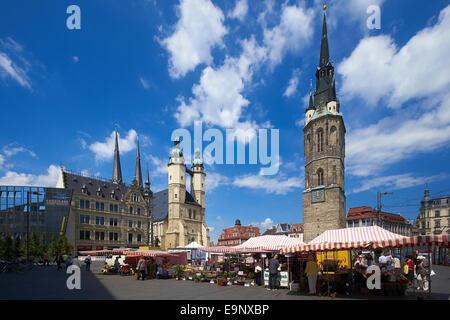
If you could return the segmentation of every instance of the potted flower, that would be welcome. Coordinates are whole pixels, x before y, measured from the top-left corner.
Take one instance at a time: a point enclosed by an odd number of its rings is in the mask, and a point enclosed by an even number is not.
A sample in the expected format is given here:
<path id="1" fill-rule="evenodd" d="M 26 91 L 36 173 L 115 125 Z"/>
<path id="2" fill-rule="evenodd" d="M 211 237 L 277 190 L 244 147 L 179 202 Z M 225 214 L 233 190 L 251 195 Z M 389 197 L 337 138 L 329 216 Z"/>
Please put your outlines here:
<path id="1" fill-rule="evenodd" d="M 180 280 L 183 274 L 183 267 L 180 265 L 176 265 L 173 269 L 173 271 L 174 275 L 177 280 Z"/>

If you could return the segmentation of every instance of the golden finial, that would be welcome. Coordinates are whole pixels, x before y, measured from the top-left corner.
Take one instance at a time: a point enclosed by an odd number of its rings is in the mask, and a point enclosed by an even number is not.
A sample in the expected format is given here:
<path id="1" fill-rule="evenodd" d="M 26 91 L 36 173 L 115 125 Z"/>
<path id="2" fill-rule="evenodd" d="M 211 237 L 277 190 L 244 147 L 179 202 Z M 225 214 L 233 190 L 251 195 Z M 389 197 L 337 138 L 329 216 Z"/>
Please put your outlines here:
<path id="1" fill-rule="evenodd" d="M 323 11 L 326 11 L 327 7 L 327 6 L 325 3 L 323 6 Z"/>

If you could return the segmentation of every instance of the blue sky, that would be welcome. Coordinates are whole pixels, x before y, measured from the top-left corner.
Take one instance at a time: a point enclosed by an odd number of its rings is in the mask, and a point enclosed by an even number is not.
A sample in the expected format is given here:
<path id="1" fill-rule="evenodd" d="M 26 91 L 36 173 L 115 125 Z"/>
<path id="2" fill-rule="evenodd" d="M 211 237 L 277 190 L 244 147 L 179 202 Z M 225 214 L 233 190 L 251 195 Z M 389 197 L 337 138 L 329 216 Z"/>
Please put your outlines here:
<path id="1" fill-rule="evenodd" d="M 59 164 L 71 170 L 110 179 L 112 173 L 113 139 L 114 125 L 118 123 L 123 177 L 128 184 L 133 179 L 136 149 L 136 133 L 140 135 L 142 167 L 148 163 L 153 192 L 167 188 L 167 164 L 173 130 L 184 127 L 192 132 L 194 120 L 202 120 L 204 128 L 237 129 L 247 133 L 262 128 L 280 129 L 280 165 L 278 175 L 260 176 L 261 165 L 206 165 L 207 179 L 206 222 L 212 228 L 211 237 L 215 242 L 222 228 L 232 226 L 236 219 L 259 226 L 263 231 L 273 223 L 302 223 L 302 204 L 301 193 L 304 188 L 303 121 L 311 79 L 318 64 L 322 21 L 322 1 L 190 0 L 164 1 L 155 0 L 111 1 L 3 1 L 0 5 L 0 126 L 0 184 L 55 186 Z M 330 55 L 336 69 L 336 84 L 346 127 L 346 184 L 347 208 L 366 205 L 376 207 L 376 191 L 393 191 L 393 195 L 383 197 L 386 211 L 399 212 L 411 220 L 416 218 L 426 182 L 432 195 L 450 194 L 449 170 L 450 114 L 450 10 L 449 1 L 412 1 L 406 2 L 381 0 L 328 0 L 327 18 Z M 77 4 L 81 10 L 81 31 L 66 28 L 67 6 Z M 381 8 L 381 29 L 368 29 L 366 8 L 374 4 Z"/>

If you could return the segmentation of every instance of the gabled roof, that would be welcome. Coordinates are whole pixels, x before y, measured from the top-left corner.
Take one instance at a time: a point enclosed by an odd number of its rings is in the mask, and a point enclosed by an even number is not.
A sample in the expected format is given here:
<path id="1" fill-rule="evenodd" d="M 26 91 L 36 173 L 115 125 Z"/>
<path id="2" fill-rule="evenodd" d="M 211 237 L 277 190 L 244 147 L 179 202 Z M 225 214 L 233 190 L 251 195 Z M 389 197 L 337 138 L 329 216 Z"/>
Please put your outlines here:
<path id="1" fill-rule="evenodd" d="M 83 195 L 82 188 L 86 188 L 87 193 L 86 194 L 91 197 L 97 197 L 100 199 L 121 200 L 123 195 L 125 195 L 128 189 L 126 185 L 119 183 L 114 183 L 112 182 L 85 176 L 73 173 L 68 172 L 64 170 L 63 173 L 64 187 L 68 189 L 72 189 L 74 195 Z M 110 197 L 112 192 L 114 192 L 114 199 Z M 97 195 L 97 190 L 101 190 L 101 194 Z"/>

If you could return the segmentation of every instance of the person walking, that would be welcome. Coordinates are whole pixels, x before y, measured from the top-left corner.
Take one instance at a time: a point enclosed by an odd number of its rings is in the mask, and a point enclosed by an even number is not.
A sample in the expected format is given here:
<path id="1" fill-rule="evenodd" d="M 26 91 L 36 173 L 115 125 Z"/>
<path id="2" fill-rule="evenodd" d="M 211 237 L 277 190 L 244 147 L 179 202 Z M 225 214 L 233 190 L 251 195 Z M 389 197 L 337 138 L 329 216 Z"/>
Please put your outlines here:
<path id="1" fill-rule="evenodd" d="M 306 265 L 305 274 L 307 275 L 308 279 L 309 295 L 315 295 L 316 293 L 316 288 L 317 278 L 319 270 L 317 263 L 313 255 L 308 255 L 308 260 Z"/>
<path id="2" fill-rule="evenodd" d="M 66 271 L 67 269 L 72 263 L 73 258 L 72 255 L 69 255 L 69 256 L 66 261 Z"/>
<path id="3" fill-rule="evenodd" d="M 413 260 L 409 255 L 406 262 L 408 267 L 408 272 L 407 276 L 410 287 L 411 286 L 413 285 L 414 277 L 414 270 L 415 264 Z"/>
<path id="4" fill-rule="evenodd" d="M 147 265 L 146 260 L 142 255 L 137 265 L 138 274 L 137 279 L 138 281 L 142 276 L 142 279 L 144 282 L 146 273 Z"/>
<path id="5" fill-rule="evenodd" d="M 114 263 L 114 273 L 117 274 L 119 273 L 120 267 L 119 257 L 116 257 Z"/>
<path id="6" fill-rule="evenodd" d="M 90 255 L 87 255 L 89 256 L 85 259 L 84 263 L 85 261 L 86 267 L 86 271 L 90 271 L 90 267 L 92 259 Z"/>
<path id="7" fill-rule="evenodd" d="M 55 257 L 55 261 L 57 264 L 57 271 L 62 270 L 62 266 L 61 265 L 63 261 L 63 259 L 61 255 L 57 255 L 56 259 Z"/>
<path id="8" fill-rule="evenodd" d="M 255 260 L 255 281 L 257 286 L 261 286 L 261 281 L 262 269 L 261 265 L 262 259 L 261 262 L 259 260 Z"/>
<path id="9" fill-rule="evenodd" d="M 277 290 L 276 287 L 276 282 L 278 274 L 278 270 L 280 266 L 278 259 L 278 254 L 274 254 L 276 255 L 270 259 L 268 265 L 269 263 L 269 285 L 268 290 L 273 290 L 271 291 Z"/>
<path id="10" fill-rule="evenodd" d="M 417 258 L 419 262 L 417 266 L 417 275 L 418 285 L 417 289 L 419 290 L 428 291 L 429 283 L 429 273 L 430 275 L 429 267 L 429 263 L 427 259 L 423 256 L 418 256 L 418 258 Z"/>
<path id="11" fill-rule="evenodd" d="M 49 266 L 49 260 L 48 253 L 44 253 L 43 260 L 43 265 L 45 266 Z"/>

